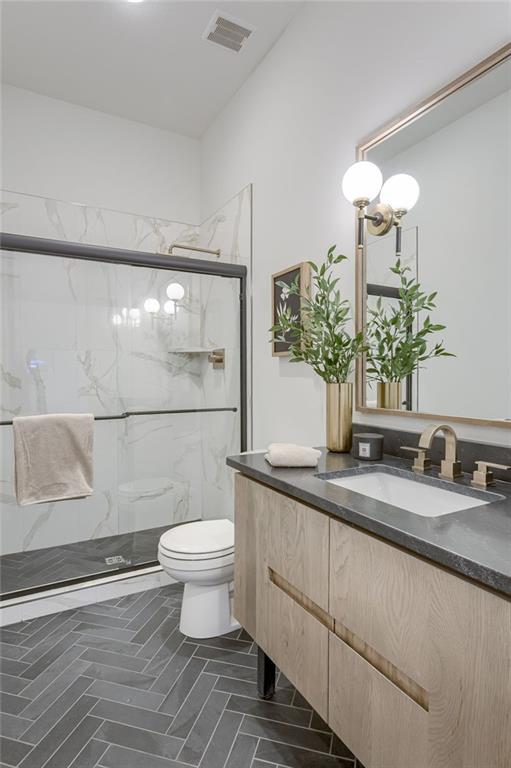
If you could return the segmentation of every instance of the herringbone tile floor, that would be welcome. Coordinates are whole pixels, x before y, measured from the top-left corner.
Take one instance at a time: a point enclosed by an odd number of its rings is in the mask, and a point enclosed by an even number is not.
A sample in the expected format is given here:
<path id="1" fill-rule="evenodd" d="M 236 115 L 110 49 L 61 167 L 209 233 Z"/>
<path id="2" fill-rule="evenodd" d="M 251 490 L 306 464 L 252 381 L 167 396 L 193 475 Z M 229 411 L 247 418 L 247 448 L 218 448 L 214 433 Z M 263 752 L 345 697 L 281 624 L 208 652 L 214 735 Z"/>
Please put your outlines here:
<path id="1" fill-rule="evenodd" d="M 1 701 L 1 766 L 32 768 L 266 768 L 356 768 L 354 757 L 281 674 L 271 703 L 257 699 L 255 646 L 243 631 L 198 642 L 180 635 L 178 625 L 182 585 L 174 585 L 41 618 L 0 629 Z"/>

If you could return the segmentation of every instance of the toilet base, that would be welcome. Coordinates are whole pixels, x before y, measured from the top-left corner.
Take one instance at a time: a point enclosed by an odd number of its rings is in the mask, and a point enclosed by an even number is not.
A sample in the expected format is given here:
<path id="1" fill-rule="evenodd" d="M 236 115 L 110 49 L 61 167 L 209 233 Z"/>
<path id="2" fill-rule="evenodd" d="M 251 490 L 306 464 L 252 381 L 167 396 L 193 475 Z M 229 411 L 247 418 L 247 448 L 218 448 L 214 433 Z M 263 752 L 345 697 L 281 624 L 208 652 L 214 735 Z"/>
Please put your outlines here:
<path id="1" fill-rule="evenodd" d="M 228 583 L 216 585 L 204 585 L 188 582 L 185 584 L 181 611 L 180 628 L 181 633 L 195 639 L 209 638 L 226 634 L 240 628 L 240 624 L 232 617 L 232 602 Z"/>

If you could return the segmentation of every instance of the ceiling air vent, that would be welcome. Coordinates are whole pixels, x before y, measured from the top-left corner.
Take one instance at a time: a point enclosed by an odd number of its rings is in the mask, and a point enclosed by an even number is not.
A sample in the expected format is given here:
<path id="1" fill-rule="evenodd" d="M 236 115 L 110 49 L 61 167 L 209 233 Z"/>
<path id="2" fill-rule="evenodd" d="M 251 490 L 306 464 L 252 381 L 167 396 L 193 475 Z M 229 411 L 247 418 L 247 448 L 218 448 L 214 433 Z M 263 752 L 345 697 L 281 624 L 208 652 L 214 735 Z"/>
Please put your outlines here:
<path id="1" fill-rule="evenodd" d="M 254 28 L 249 28 L 243 23 L 229 15 L 218 11 L 216 11 L 202 36 L 205 39 L 237 53 L 241 50 L 248 38 L 254 30 Z"/>

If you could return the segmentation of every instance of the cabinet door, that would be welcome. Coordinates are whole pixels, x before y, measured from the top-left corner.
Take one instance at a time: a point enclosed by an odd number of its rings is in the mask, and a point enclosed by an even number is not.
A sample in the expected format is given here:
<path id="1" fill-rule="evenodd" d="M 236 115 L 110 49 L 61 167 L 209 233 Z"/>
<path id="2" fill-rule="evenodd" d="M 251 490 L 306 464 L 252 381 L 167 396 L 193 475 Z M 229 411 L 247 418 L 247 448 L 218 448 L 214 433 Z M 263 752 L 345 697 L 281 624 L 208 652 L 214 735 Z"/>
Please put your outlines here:
<path id="1" fill-rule="evenodd" d="M 429 590 L 428 583 L 432 566 L 376 538 L 338 521 L 331 520 L 330 585 L 330 612 L 334 619 L 372 648 L 414 682 L 428 689 L 428 634 Z"/>
<path id="2" fill-rule="evenodd" d="M 252 482 L 238 473 L 235 477 L 235 549 L 234 572 L 234 616 L 253 638 L 257 640 L 256 618 L 258 547 L 258 531 L 262 526 L 261 514 L 257 506 L 257 498 L 252 491 Z"/>
<path id="3" fill-rule="evenodd" d="M 328 694 L 328 629 L 309 612 L 296 602 L 285 592 L 270 581 L 267 590 L 267 622 L 264 633 L 263 649 L 296 687 L 323 719 L 327 720 Z"/>
<path id="4" fill-rule="evenodd" d="M 339 638 L 330 632 L 329 641 L 329 689 L 328 722 L 331 727 L 364 764 L 368 768 L 427 768 L 428 713 L 388 680 Z"/>

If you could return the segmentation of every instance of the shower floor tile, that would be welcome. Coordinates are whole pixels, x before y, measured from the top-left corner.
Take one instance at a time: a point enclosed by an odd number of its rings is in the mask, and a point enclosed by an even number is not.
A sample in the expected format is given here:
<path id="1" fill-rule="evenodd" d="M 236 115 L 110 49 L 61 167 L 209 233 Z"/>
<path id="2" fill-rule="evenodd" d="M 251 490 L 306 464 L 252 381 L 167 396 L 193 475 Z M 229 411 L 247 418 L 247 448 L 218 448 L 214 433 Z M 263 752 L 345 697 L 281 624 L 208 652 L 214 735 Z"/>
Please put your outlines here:
<path id="1" fill-rule="evenodd" d="M 160 527 L 37 550 L 8 554 L 0 557 L 0 595 L 4 596 L 14 592 L 32 589 L 83 577 L 90 577 L 100 574 L 107 575 L 122 568 L 137 566 L 157 561 L 157 553 L 159 538 L 171 525 Z"/>
<path id="2" fill-rule="evenodd" d="M 6 630 L 8 643 L 20 650 L 15 661 L 0 657 L 0 672 L 18 682 L 16 695 L 7 690 L 0 697 L 3 711 L 0 715 L 0 764 L 26 768 L 236 768 L 363 768 L 283 675 L 279 675 L 273 701 L 260 701 L 256 688 L 255 645 L 243 629 L 226 636 L 198 641 L 181 635 L 178 627 L 182 585 L 172 585 L 12 625 Z M 130 639 L 121 641 L 104 637 L 105 616 L 118 627 L 137 626 Z M 50 652 L 47 648 L 45 625 L 62 638 Z M 48 667 L 57 671 L 48 677 Z"/>

